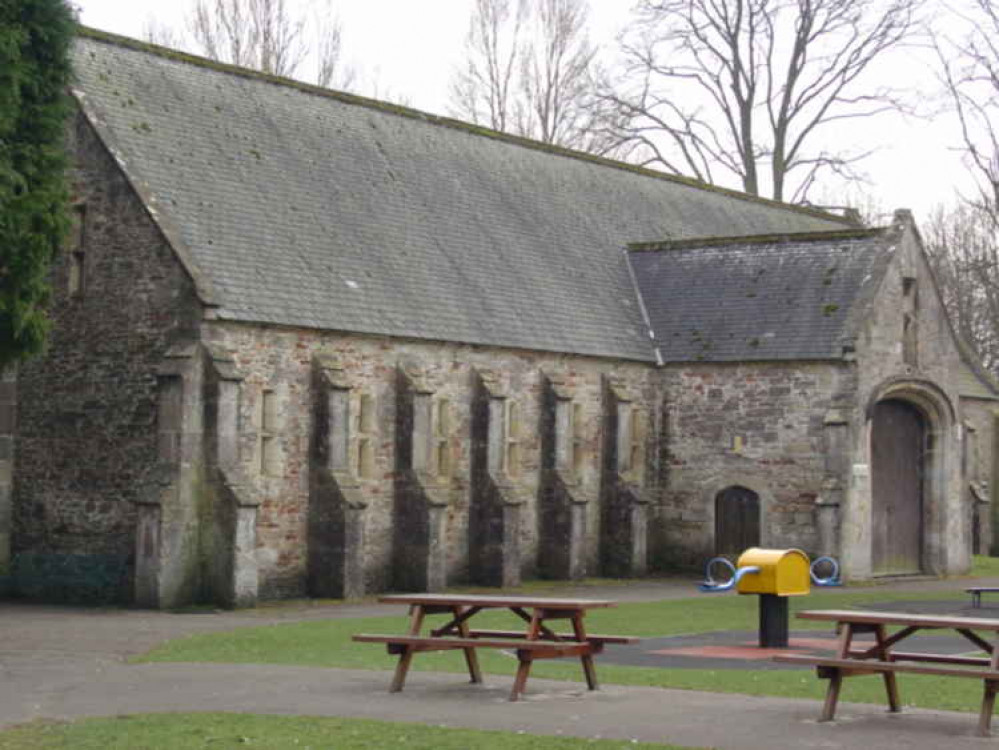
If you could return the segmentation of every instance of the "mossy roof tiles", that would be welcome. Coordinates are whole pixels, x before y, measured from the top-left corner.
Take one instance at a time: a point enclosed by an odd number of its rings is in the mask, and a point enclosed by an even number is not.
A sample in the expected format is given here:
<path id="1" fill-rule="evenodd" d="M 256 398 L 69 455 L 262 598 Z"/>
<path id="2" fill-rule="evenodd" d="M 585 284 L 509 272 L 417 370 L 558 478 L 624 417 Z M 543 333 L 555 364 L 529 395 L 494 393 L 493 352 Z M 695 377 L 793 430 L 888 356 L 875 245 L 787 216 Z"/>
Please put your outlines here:
<path id="1" fill-rule="evenodd" d="M 75 94 L 93 124 L 172 241 L 221 319 L 645 360 L 654 357 L 622 250 L 627 243 L 687 237 L 820 231 L 844 227 L 838 219 L 554 149 L 434 117 L 239 71 L 85 29 L 75 43 Z"/>
<path id="2" fill-rule="evenodd" d="M 876 231 L 708 241 L 635 249 L 629 255 L 661 362 L 794 360 L 839 360 L 853 345 L 853 337 L 891 257 L 892 238 L 887 231 Z"/>

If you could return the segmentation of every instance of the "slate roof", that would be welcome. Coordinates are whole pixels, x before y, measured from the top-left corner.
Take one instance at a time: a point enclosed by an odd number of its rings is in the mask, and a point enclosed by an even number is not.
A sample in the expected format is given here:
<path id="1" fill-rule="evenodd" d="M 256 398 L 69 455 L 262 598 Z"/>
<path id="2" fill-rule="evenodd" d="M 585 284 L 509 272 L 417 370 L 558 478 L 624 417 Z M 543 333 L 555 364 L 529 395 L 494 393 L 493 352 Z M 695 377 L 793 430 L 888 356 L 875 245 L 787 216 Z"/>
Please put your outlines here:
<path id="1" fill-rule="evenodd" d="M 889 230 L 864 230 L 832 233 L 706 240 L 633 246 L 629 258 L 661 362 L 800 360 L 841 359 L 846 347 L 852 347 L 853 336 L 890 259 L 896 235 Z"/>
<path id="2" fill-rule="evenodd" d="M 962 360 L 958 373 L 958 391 L 961 396 L 972 398 L 988 400 L 999 400 L 999 385 L 996 380 L 982 364 L 980 359 L 973 349 L 964 340 L 957 338 Z"/>
<path id="3" fill-rule="evenodd" d="M 816 211 L 789 207 L 628 166 L 571 153 L 405 109 L 297 84 L 175 53 L 84 28 L 74 48 L 75 97 L 193 275 L 203 299 L 216 306 L 219 319 L 648 360 L 653 356 L 621 248 L 630 242 L 692 237 L 842 229 L 844 220 Z"/>

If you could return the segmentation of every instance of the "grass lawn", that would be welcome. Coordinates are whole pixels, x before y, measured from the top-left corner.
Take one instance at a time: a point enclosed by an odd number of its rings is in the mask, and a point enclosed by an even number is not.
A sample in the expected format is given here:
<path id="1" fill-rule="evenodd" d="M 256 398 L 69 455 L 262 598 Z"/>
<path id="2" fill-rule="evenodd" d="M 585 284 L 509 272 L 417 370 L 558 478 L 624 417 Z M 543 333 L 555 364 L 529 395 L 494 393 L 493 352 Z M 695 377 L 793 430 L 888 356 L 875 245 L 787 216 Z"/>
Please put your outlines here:
<path id="1" fill-rule="evenodd" d="M 190 713 L 186 714 L 145 714 L 68 722 L 38 721 L 0 733 L 0 750 L 208 750 L 255 748 L 259 750 L 326 750 L 371 750 L 402 747 L 412 750 L 464 750 L 495 748 L 506 750 L 532 750 L 541 746 L 555 750 L 620 750 L 634 748 L 649 750 L 683 750 L 679 746 L 614 740 L 592 740 L 563 737 L 545 737 L 507 732 L 469 730 L 367 720 L 317 717 L 294 717 L 225 713 Z"/>
<path id="2" fill-rule="evenodd" d="M 403 610 L 399 607 L 392 616 L 311 621 L 284 625 L 240 629 L 226 633 L 199 635 L 167 642 L 137 660 L 151 662 L 181 661 L 186 662 L 257 663 L 391 670 L 396 659 L 387 655 L 383 646 L 353 643 L 350 638 L 355 632 L 402 633 L 405 622 Z M 594 610 L 586 616 L 590 631 L 650 636 L 663 636 L 723 630 L 757 630 L 757 598 L 722 594 L 685 599 L 623 604 L 614 609 Z M 597 659 L 601 682 L 747 694 L 822 698 L 825 684 L 817 679 L 811 669 L 792 670 L 670 669 L 619 666 Z M 981 699 L 981 684 L 974 680 L 939 680 L 918 675 L 905 675 L 901 681 L 903 703 L 916 706 L 969 711 L 977 710 Z M 791 599 L 791 612 L 802 609 L 861 607 L 891 600 L 967 600 L 960 583 L 955 581 L 953 593 L 893 593 L 889 586 L 842 589 L 815 590 L 810 596 Z M 852 678 L 844 690 L 844 700 L 877 703 L 885 701 L 880 676 Z M 413 663 L 413 670 L 465 672 L 461 652 L 422 653 Z M 532 669 L 532 676 L 581 681 L 580 667 L 575 660 L 537 662 Z M 512 656 L 492 650 L 482 650 L 479 659 L 485 674 L 514 674 L 517 661 Z M 511 613 L 489 612 L 476 616 L 480 627 L 504 628 L 522 625 Z M 795 629 L 828 630 L 828 624 L 791 621 Z"/>
<path id="3" fill-rule="evenodd" d="M 973 567 L 971 573 L 972 576 L 983 577 L 999 577 L 999 557 L 991 557 L 978 555 L 973 558 Z"/>

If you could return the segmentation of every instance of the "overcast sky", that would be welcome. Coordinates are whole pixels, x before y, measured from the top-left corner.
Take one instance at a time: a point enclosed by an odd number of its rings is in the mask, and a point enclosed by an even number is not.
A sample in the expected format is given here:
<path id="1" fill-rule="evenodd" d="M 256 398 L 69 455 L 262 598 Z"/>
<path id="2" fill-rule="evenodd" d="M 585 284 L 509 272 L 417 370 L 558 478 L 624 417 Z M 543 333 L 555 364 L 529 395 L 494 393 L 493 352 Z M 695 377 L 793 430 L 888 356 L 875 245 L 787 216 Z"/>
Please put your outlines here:
<path id="1" fill-rule="evenodd" d="M 405 100 L 411 107 L 447 115 L 448 85 L 453 69 L 461 60 L 472 0 L 339 0 L 336 4 L 341 20 L 348 57 L 370 79 L 377 79 L 380 91 Z M 863 187 L 887 210 L 909 206 L 923 219 L 934 205 L 953 202 L 956 188 L 968 193 L 972 188 L 955 149 L 960 137 L 951 116 L 944 113 L 925 119 L 892 116 L 853 127 L 837 127 L 829 136 L 845 140 L 851 147 L 877 148 L 878 152 L 863 163 L 872 185 Z M 149 18 L 180 29 L 190 0 L 76 0 L 84 25 L 139 38 Z M 910 51 L 877 72 L 887 78 L 914 88 L 925 103 L 937 92 L 928 52 Z M 630 0 L 591 0 L 591 22 L 594 37 L 611 45 L 618 29 L 627 21 Z M 842 196 L 841 186 L 832 185 L 812 195 L 812 200 Z"/>

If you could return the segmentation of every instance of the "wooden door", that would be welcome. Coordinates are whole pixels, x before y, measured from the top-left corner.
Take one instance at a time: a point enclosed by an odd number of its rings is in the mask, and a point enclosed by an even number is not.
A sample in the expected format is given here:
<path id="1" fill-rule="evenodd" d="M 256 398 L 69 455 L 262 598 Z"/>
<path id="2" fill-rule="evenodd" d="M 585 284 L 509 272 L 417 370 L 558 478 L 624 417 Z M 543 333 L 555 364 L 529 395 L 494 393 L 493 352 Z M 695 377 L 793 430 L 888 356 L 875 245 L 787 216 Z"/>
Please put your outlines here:
<path id="1" fill-rule="evenodd" d="M 874 410 L 871 442 L 873 526 L 872 532 L 873 574 L 878 575 L 918 574 L 922 570 L 923 524 L 923 482 L 926 434 L 923 417 L 916 408 L 903 401 L 889 400 L 877 404 Z"/>
<path id="2" fill-rule="evenodd" d="M 760 546 L 760 502 L 756 493 L 743 487 L 733 486 L 718 493 L 715 500 L 715 535 L 717 555 L 736 556 L 748 548 Z"/>

